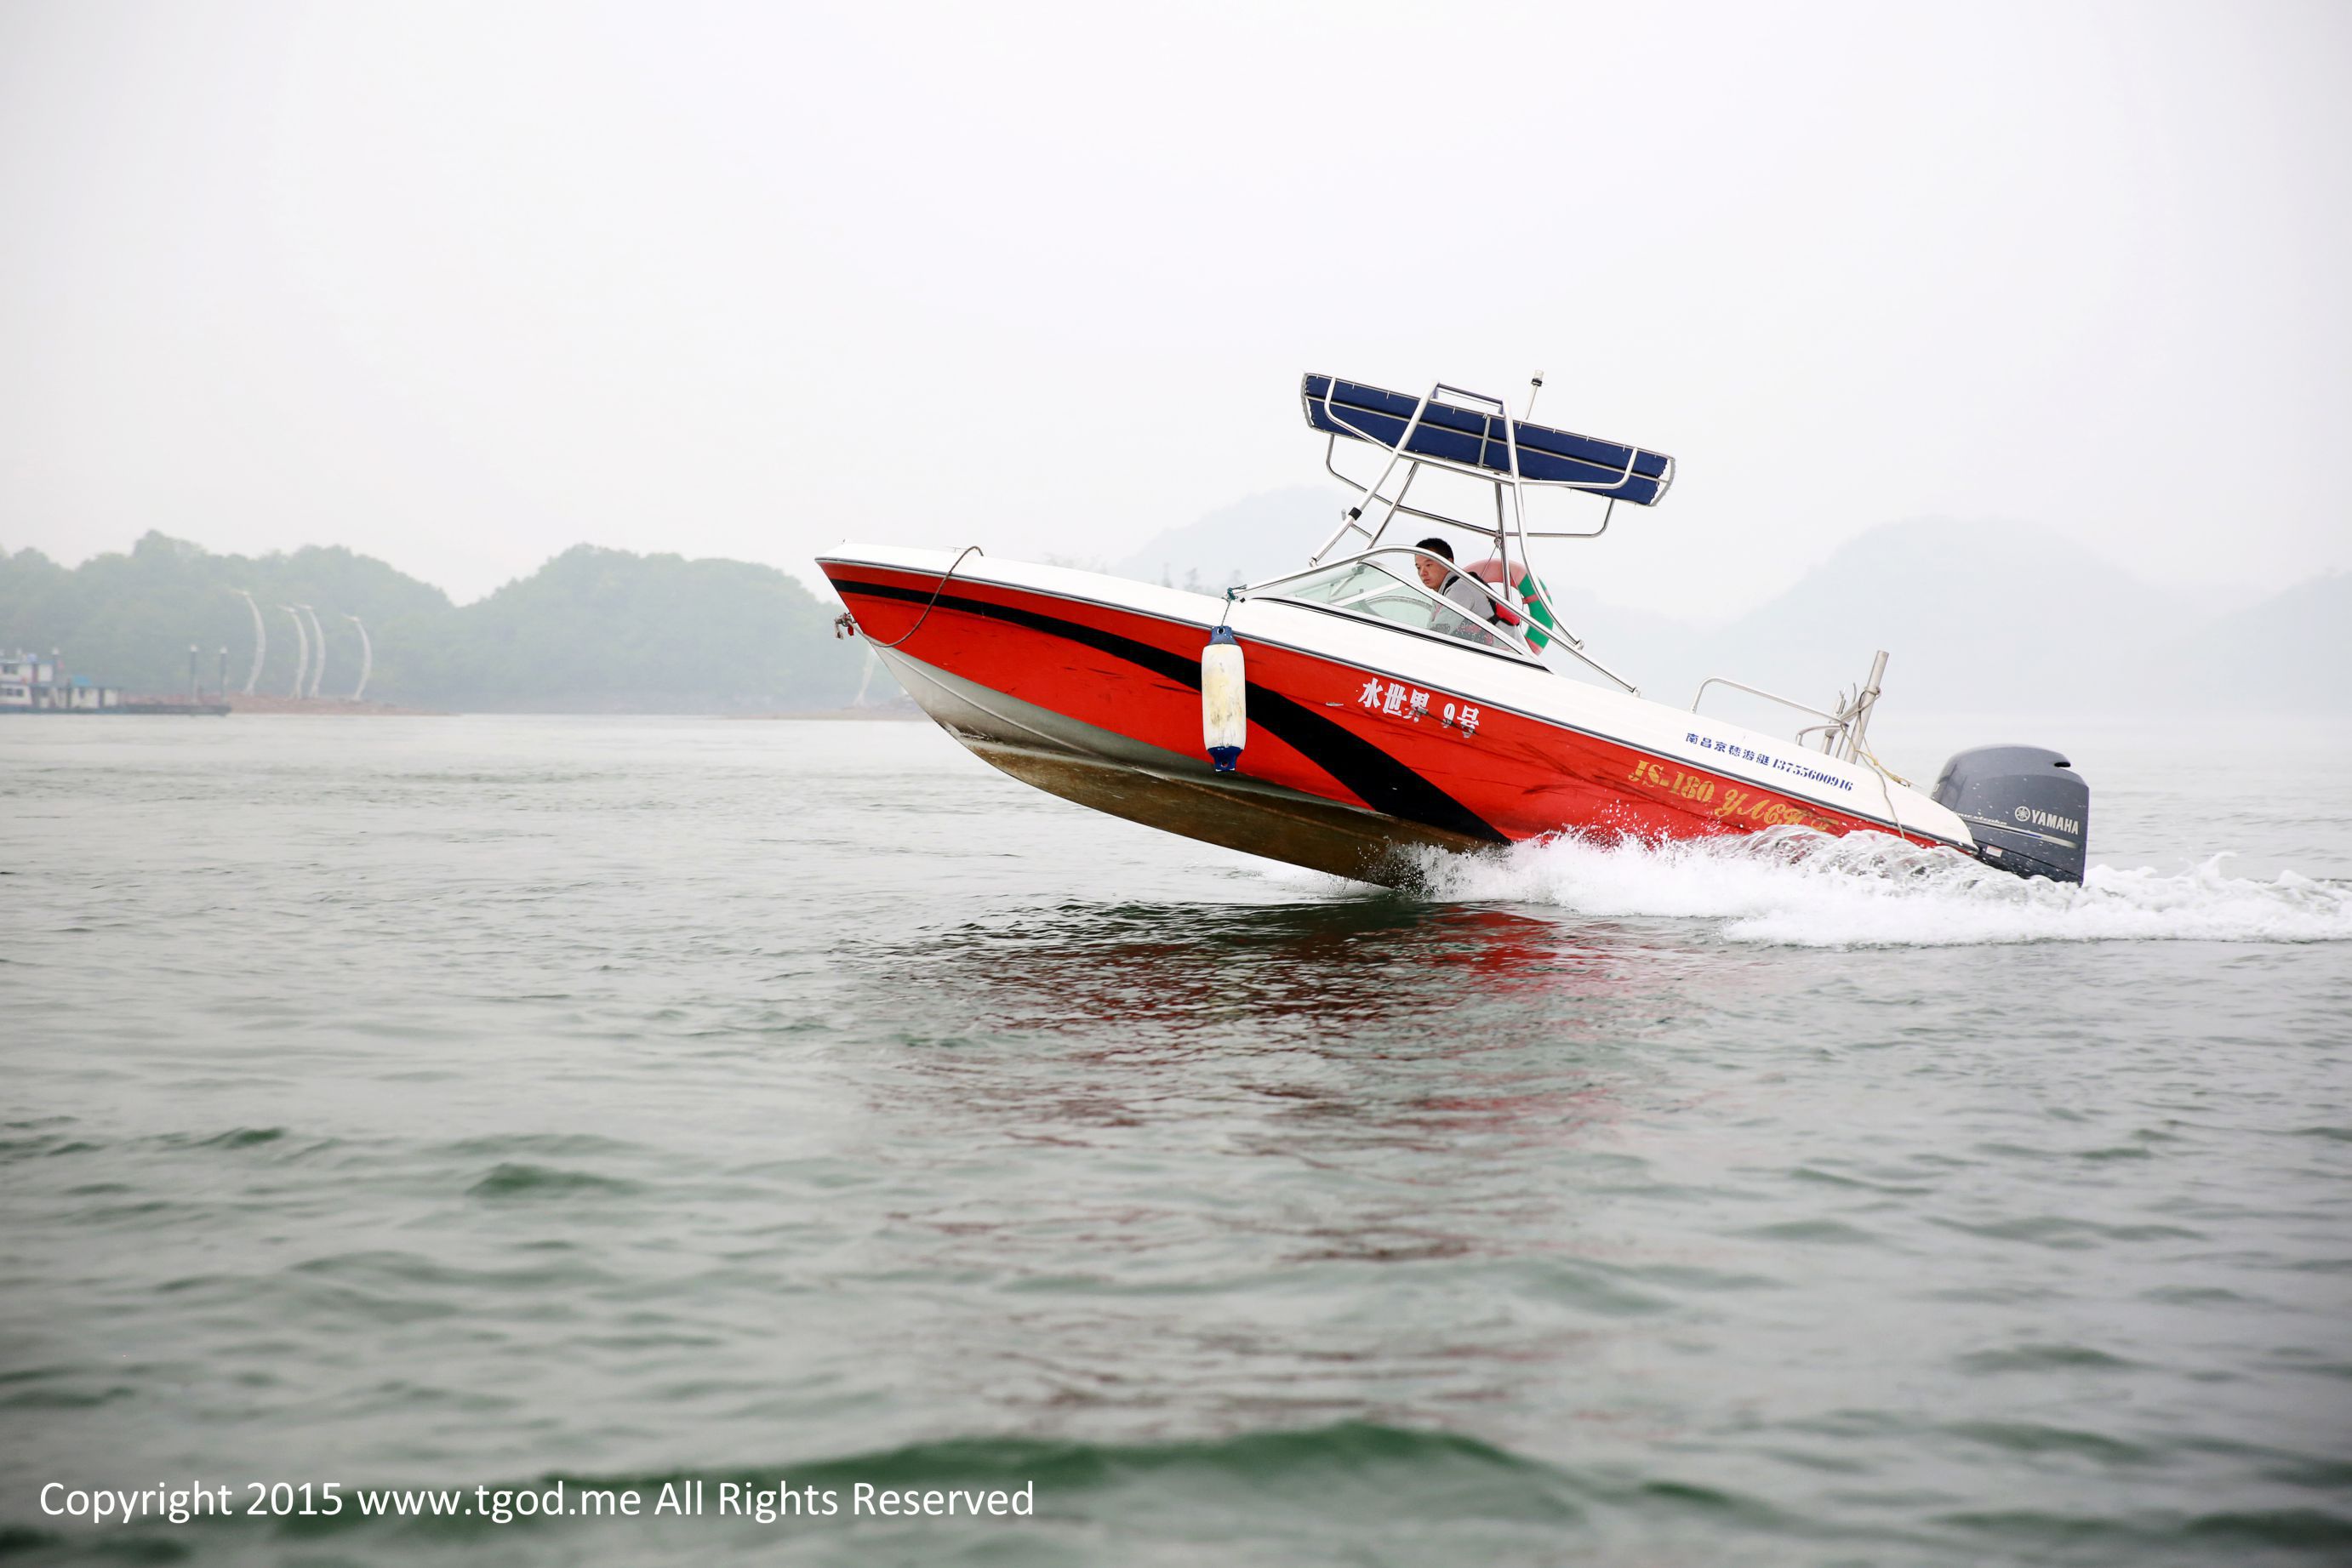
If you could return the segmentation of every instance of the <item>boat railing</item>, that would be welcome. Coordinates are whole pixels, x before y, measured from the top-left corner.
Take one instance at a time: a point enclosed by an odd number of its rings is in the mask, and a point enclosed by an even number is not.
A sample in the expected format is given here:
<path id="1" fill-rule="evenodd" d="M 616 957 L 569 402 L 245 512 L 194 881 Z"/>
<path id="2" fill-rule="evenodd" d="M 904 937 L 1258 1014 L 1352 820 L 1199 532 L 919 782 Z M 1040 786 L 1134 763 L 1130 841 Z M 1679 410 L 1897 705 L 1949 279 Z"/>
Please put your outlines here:
<path id="1" fill-rule="evenodd" d="M 1794 737 L 1800 745 L 1808 745 L 1807 736 L 1822 736 L 1821 751 L 1848 761 L 1855 760 L 1864 749 L 1868 721 L 1879 695 L 1888 653 L 1876 652 L 1869 678 L 1850 699 L 1843 699 L 1834 713 L 1727 677 L 1707 677 L 1698 686 L 1689 711 L 1697 713 L 1709 686 L 1721 685 L 1813 716 L 1825 722 L 1799 728 Z"/>
<path id="2" fill-rule="evenodd" d="M 1348 610 L 1348 605 L 1292 598 L 1275 591 L 1305 579 L 1326 577 L 1358 564 L 1371 563 L 1398 584 L 1416 591 L 1445 612 L 1468 622 L 1465 608 L 1422 580 L 1417 570 L 1399 571 L 1375 558 L 1400 555 L 1434 563 L 1446 573 L 1474 585 L 1496 609 L 1476 630 L 1492 633 L 1507 653 L 1549 669 L 1528 642 L 1525 628 L 1531 623 L 1528 610 L 1511 603 L 1489 583 L 1444 557 L 1414 546 L 1386 546 L 1227 591 L 1230 601 L 1263 596 L 1349 612 L 1381 625 L 1399 626 L 1397 622 Z M 1583 650 L 1579 641 L 1555 625 L 1550 636 L 1579 660 L 1628 693 L 1639 695 L 1637 686 Z M 1449 633 L 1433 633 L 1458 642 L 1465 640 Z"/>
<path id="3" fill-rule="evenodd" d="M 1409 471 L 1391 514 L 1417 517 L 1425 521 L 1492 534 L 1496 528 L 1454 515 L 1431 511 L 1405 504 L 1403 498 L 1414 475 Z M 1527 528 L 1523 536 L 1528 538 L 1572 539 L 1598 538 L 1606 533 L 1613 516 L 1615 498 L 1611 497 L 1600 526 L 1591 530 Z M 1336 463 L 1338 435 L 1327 437 L 1326 469 L 1333 477 L 1359 491 L 1365 489 L 1363 483 L 1342 471 Z M 1361 506 L 1349 510 L 1339 529 L 1320 548 L 1327 551 L 1361 514 Z M 1499 516 L 1501 497 L 1498 489 L 1496 498 Z M 1368 533 L 1359 525 L 1354 531 Z"/>

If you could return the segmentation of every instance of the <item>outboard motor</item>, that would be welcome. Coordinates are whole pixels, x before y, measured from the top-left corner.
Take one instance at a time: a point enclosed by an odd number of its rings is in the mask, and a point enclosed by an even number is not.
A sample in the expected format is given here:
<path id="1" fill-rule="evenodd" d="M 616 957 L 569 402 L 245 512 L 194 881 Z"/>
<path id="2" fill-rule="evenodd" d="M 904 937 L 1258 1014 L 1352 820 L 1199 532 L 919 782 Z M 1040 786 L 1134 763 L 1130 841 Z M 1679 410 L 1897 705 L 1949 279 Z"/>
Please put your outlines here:
<path id="1" fill-rule="evenodd" d="M 2080 883 L 2084 878 L 2086 856 L 2088 786 L 2058 752 L 2032 747 L 1998 745 L 1958 753 L 1945 765 L 1935 785 L 1932 797 L 1967 822 L 1984 862 L 2026 877 L 2040 875 L 2057 882 Z"/>

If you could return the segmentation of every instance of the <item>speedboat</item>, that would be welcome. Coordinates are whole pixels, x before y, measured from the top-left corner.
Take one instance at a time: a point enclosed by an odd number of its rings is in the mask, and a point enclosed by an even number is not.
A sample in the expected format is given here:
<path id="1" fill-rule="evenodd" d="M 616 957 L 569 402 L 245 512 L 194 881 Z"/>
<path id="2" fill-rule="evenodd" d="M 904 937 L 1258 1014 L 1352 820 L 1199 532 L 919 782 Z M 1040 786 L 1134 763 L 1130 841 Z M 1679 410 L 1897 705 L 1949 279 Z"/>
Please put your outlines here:
<path id="1" fill-rule="evenodd" d="M 1416 395 L 1310 372 L 1299 386 L 1307 424 L 1326 439 L 1325 467 L 1349 490 L 1337 523 L 1298 571 L 1213 594 L 962 550 L 843 544 L 818 562 L 845 606 L 839 631 L 860 635 L 922 710 L 979 757 L 1033 787 L 1150 827 L 1349 879 L 1406 886 L 1423 874 L 1430 850 L 1468 854 L 1562 833 L 1659 841 L 1779 829 L 1830 835 L 1872 833 L 2053 882 L 2083 880 L 2089 789 L 2061 753 L 2030 746 L 1985 747 L 1956 755 L 1925 794 L 1874 757 L 1867 737 L 1888 655 L 1826 707 L 1718 677 L 1704 682 L 1686 708 L 1651 699 L 1576 636 L 1532 560 L 1533 541 L 1599 538 L 1621 504 L 1655 507 L 1671 489 L 1675 462 L 1662 453 L 1530 423 L 1538 376 L 1518 418 L 1497 398 L 1441 382 Z M 1718 686 L 1792 712 L 1792 733 L 1770 734 L 1704 711 Z M 1603 502 L 1597 526 L 1565 527 L 1551 510 Z"/>

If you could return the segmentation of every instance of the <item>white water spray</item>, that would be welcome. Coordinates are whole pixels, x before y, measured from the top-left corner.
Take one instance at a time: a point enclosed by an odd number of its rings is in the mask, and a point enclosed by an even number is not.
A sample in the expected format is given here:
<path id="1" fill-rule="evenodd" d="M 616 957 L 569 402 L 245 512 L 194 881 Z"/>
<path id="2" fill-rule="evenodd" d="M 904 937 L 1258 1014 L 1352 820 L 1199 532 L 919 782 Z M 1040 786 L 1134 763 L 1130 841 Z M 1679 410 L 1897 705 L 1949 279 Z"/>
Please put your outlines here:
<path id="1" fill-rule="evenodd" d="M 1734 941 L 1811 946 L 1854 947 L 2134 940 L 2261 942 L 2352 941 L 2352 883 L 2311 879 L 2288 870 L 2272 881 L 2230 876 L 2221 854 L 2179 873 L 2095 865 L 2082 886 L 2021 880 L 1950 852 L 1920 850 L 1878 833 L 1830 837 L 1794 827 L 1745 836 L 1666 842 L 1597 841 L 1565 835 L 1480 855 L 1428 854 L 1423 893 L 1438 898 L 1547 904 L 1591 916 L 1687 918 L 1720 922 L 1720 935 Z"/>

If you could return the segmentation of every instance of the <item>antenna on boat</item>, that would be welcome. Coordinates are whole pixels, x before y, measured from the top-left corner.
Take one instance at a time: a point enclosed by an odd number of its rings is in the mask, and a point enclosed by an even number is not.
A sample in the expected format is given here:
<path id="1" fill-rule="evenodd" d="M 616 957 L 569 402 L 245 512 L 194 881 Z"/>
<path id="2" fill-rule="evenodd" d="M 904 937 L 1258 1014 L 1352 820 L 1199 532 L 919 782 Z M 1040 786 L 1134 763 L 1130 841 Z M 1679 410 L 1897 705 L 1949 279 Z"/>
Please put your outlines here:
<path id="1" fill-rule="evenodd" d="M 1539 369 L 1530 379 L 1530 392 L 1526 409 L 1521 417 L 1522 422 L 1530 421 L 1535 403 L 1544 384 L 1543 373 Z"/>

